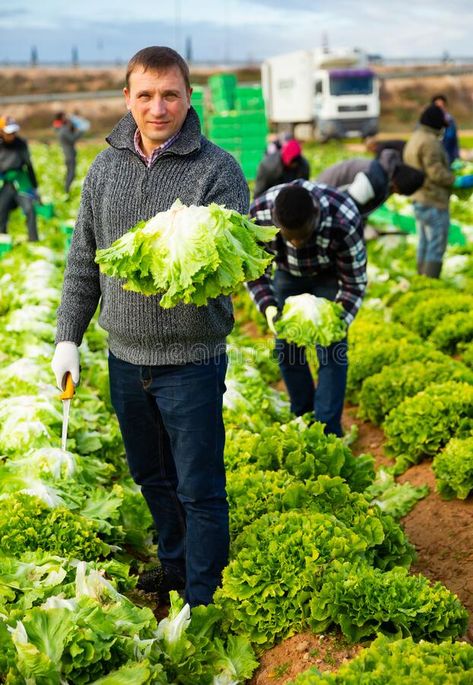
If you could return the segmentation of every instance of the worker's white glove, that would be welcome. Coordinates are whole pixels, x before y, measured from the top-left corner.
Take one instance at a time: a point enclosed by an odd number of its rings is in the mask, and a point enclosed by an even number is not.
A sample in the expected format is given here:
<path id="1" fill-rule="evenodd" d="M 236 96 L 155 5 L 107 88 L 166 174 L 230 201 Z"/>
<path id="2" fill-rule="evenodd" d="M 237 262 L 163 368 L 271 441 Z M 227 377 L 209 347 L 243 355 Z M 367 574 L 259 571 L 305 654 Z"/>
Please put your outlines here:
<path id="1" fill-rule="evenodd" d="M 271 332 L 275 335 L 278 335 L 275 327 L 275 321 L 279 314 L 278 307 L 271 305 L 266 308 L 265 313 L 266 318 L 268 326 Z"/>
<path id="2" fill-rule="evenodd" d="M 78 347 L 75 343 L 68 341 L 58 342 L 56 347 L 51 366 L 56 378 L 57 387 L 61 390 L 65 390 L 65 374 L 70 371 L 74 385 L 78 385 L 80 377 L 80 356 Z"/>
<path id="3" fill-rule="evenodd" d="M 363 205 L 365 204 L 375 197 L 375 193 L 372 184 L 364 172 L 358 172 L 353 181 L 346 190 L 358 205 Z"/>

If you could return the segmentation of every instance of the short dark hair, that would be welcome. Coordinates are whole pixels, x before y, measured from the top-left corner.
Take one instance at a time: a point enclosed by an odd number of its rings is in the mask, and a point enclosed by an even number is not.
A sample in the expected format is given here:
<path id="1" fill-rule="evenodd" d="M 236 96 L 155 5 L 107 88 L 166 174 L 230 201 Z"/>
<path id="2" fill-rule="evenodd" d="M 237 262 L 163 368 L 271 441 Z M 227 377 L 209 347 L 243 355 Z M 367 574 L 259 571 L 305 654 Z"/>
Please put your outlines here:
<path id="1" fill-rule="evenodd" d="M 392 176 L 392 179 L 396 186 L 396 191 L 407 196 L 411 195 L 418 190 L 423 185 L 425 178 L 424 172 L 411 166 L 401 163 L 396 166 L 396 167 Z"/>
<path id="2" fill-rule="evenodd" d="M 141 66 L 145 72 L 149 69 L 158 71 L 164 69 L 168 69 L 172 67 L 177 66 L 183 76 L 187 89 L 190 89 L 190 75 L 189 68 L 185 60 L 176 51 L 171 48 L 162 46 L 152 46 L 140 50 L 129 61 L 127 67 L 125 83 L 128 89 L 130 76 L 135 69 Z"/>
<path id="3" fill-rule="evenodd" d="M 296 230 L 307 224 L 311 218 L 318 218 L 320 212 L 320 208 L 317 201 L 310 193 L 307 189 L 299 185 L 286 185 L 278 194 L 275 200 L 274 207 L 275 214 L 278 221 L 284 229 L 291 230 Z"/>
<path id="4" fill-rule="evenodd" d="M 447 97 L 443 94 L 437 94 L 432 97 L 431 102 L 434 105 L 436 100 L 441 100 L 446 106 L 448 103 Z"/>

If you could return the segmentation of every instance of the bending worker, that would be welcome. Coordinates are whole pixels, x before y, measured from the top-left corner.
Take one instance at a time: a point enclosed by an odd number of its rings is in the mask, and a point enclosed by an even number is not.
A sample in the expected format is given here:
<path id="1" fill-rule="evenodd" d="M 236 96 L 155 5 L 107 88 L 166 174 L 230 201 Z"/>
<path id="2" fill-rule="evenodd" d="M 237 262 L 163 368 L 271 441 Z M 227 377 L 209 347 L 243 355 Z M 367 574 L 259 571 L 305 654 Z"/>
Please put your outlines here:
<path id="1" fill-rule="evenodd" d="M 423 184 L 425 177 L 423 171 L 403 163 L 398 153 L 391 149 L 386 149 L 381 154 L 379 159 L 355 158 L 343 161 L 327 168 L 315 179 L 319 183 L 324 183 L 339 190 L 348 193 L 355 202 L 363 218 L 365 218 L 383 203 L 393 192 L 409 196 L 416 192 Z"/>
<path id="2" fill-rule="evenodd" d="M 309 181 L 298 180 L 271 189 L 254 201 L 250 208 L 250 216 L 260 225 L 275 225 L 280 229 L 275 238 L 264 247 L 275 256 L 276 269 L 273 276 L 268 272 L 248 285 L 252 297 L 259 309 L 266 317 L 270 329 L 275 333 L 274 320 L 282 308 L 287 297 L 307 293 L 339 302 L 343 306 L 345 322 L 350 325 L 360 307 L 367 283 L 365 250 L 361 215 L 352 199 L 335 190 Z M 291 409 L 297 416 L 312 411 L 316 419 L 326 424 L 325 431 L 339 436 L 343 435 L 341 422 L 347 378 L 347 338 L 328 347 L 316 346 L 319 364 L 317 388 L 314 383 L 305 355 L 305 350 L 280 339 L 275 341 L 281 372 L 291 400 Z"/>

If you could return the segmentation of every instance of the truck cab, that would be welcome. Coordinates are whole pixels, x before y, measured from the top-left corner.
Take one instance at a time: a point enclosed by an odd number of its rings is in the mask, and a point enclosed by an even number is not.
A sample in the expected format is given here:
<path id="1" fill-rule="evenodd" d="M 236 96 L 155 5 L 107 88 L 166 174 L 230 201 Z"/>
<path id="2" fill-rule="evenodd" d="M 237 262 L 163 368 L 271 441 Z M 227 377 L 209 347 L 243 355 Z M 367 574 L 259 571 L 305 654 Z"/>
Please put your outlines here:
<path id="1" fill-rule="evenodd" d="M 314 118 L 318 138 L 322 140 L 358 136 L 365 137 L 377 133 L 379 114 L 379 83 L 374 72 L 366 68 L 337 68 L 335 69 L 319 69 L 314 71 Z"/>
<path id="2" fill-rule="evenodd" d="M 379 82 L 375 73 L 368 68 L 366 56 L 358 50 L 341 50 L 334 52 L 318 50 L 302 50 L 295 52 L 276 56 L 265 61 L 262 65 L 262 83 L 267 115 L 272 126 L 279 130 L 288 130 L 303 138 L 299 131 L 309 131 L 311 138 L 314 134 L 321 140 L 346 137 L 371 135 L 377 132 L 380 107 L 379 102 Z"/>

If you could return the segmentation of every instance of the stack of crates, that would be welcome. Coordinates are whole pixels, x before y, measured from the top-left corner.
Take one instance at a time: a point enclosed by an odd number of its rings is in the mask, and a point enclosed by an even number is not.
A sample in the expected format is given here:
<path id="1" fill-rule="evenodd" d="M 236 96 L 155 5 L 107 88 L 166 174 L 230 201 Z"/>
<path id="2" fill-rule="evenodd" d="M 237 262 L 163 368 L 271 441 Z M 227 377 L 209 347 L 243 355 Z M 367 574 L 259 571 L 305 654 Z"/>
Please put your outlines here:
<path id="1" fill-rule="evenodd" d="M 260 86 L 236 86 L 234 99 L 235 101 L 235 108 L 237 111 L 258 110 L 264 110 L 264 103 L 262 89 Z"/>
<path id="2" fill-rule="evenodd" d="M 234 109 L 235 90 L 237 83 L 237 78 L 235 73 L 225 73 L 223 74 L 215 74 L 209 77 L 208 82 L 211 97 L 212 109 L 214 112 L 219 113 L 229 111 Z"/>
<path id="3" fill-rule="evenodd" d="M 234 107 L 226 111 L 220 111 L 215 107 L 213 91 L 210 82 L 217 78 L 213 76 L 208 79 L 212 96 L 212 105 L 215 113 L 207 118 L 207 136 L 215 143 L 232 154 L 240 164 L 247 179 L 254 180 L 259 165 L 265 153 L 268 130 L 261 87 L 245 86 L 238 86 L 236 82 L 236 76 L 234 81 L 233 98 Z M 217 75 L 221 78 L 226 75 Z"/>
<path id="4" fill-rule="evenodd" d="M 204 129 L 204 125 L 205 101 L 205 97 L 204 88 L 197 86 L 193 86 L 193 90 L 191 98 L 191 102 L 192 106 L 198 114 L 200 121 L 202 130 Z"/>

